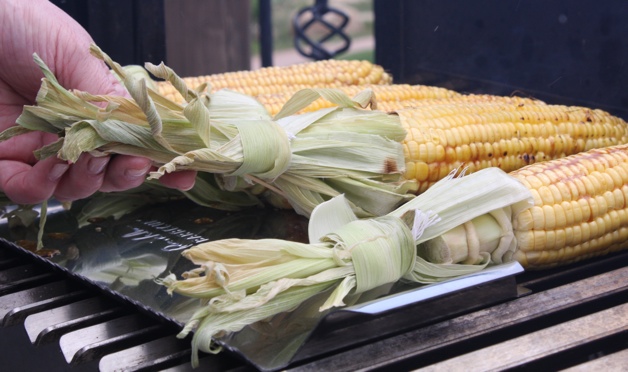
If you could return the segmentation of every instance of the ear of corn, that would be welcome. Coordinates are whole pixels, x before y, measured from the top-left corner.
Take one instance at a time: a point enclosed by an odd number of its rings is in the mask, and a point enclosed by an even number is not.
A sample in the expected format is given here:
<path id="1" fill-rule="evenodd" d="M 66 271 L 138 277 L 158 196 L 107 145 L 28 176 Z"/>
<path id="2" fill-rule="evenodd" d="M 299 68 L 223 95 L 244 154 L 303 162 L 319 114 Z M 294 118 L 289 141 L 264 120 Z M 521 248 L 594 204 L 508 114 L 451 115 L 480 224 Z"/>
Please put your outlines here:
<path id="1" fill-rule="evenodd" d="M 299 89 L 317 87 L 325 87 L 330 88 L 357 85 L 367 85 L 392 84 L 392 78 L 381 66 L 373 64 L 367 61 L 343 60 L 326 60 L 281 67 L 267 67 L 257 70 L 232 72 L 203 76 L 182 78 L 189 89 L 195 89 L 204 84 L 208 84 L 212 90 L 229 89 L 252 96 L 256 96 L 264 94 L 273 94 L 285 92 L 295 92 Z M 179 103 L 183 102 L 183 98 L 175 88 L 168 82 L 157 82 L 157 88 L 160 94 L 171 100 Z"/>
<path id="2" fill-rule="evenodd" d="M 152 159 L 159 168 L 150 178 L 160 178 L 163 174 L 179 170 L 194 170 L 210 174 L 213 179 L 212 187 L 201 192 L 188 192 L 198 202 L 204 191 L 204 204 L 230 209 L 240 206 L 260 205 L 262 200 L 280 207 L 288 206 L 306 216 L 321 202 L 340 194 L 345 194 L 361 217 L 385 214 L 412 196 L 407 194 L 415 188 L 414 182 L 402 179 L 403 153 L 400 142 L 406 136 L 397 117 L 380 111 L 362 110 L 360 106 L 372 99 L 362 94 L 355 101 L 340 92 L 320 88 L 336 106 L 316 112 L 273 120 L 262 105 L 250 96 L 224 89 L 215 93 L 190 90 L 173 71 L 164 66 L 148 66 L 152 74 L 172 80 L 189 102 L 184 106 L 175 104 L 146 87 L 145 79 L 136 80 L 95 46 L 91 52 L 106 61 L 118 74 L 134 99 L 112 96 L 95 96 L 82 92 L 70 92 L 63 88 L 41 60 L 36 58 L 45 75 L 36 106 L 26 106 L 17 123 L 31 130 L 45 130 L 60 135 L 60 140 L 43 148 L 39 154 L 53 155 L 73 163 L 84 152 L 112 153 L 142 156 Z M 22 133 L 10 131 L 0 134 L 0 140 Z M 107 107 L 99 107 L 91 102 L 107 102 Z M 224 198 L 228 192 L 234 197 Z"/>
<path id="3" fill-rule="evenodd" d="M 550 105 L 538 100 L 519 97 L 505 97 L 489 95 L 464 95 L 429 87 L 400 85 L 369 87 L 375 94 L 376 108 L 395 112 L 407 134 L 403 142 L 405 165 L 405 178 L 417 181 L 419 194 L 456 169 L 466 169 L 468 173 L 491 167 L 497 167 L 507 172 L 538 162 L 560 158 L 592 149 L 628 143 L 628 124 L 620 118 L 603 111 L 574 106 Z M 333 103 L 325 103 L 319 98 L 305 108 L 303 112 L 333 106 Z M 276 109 L 262 95 L 257 100 L 266 104 L 267 109 Z M 343 88 L 347 93 L 362 87 Z M 285 103 L 286 96 L 274 95 Z"/>
<path id="4" fill-rule="evenodd" d="M 496 168 L 485 169 L 468 176 L 444 179 L 426 192 L 386 216 L 361 221 L 354 216 L 341 196 L 319 205 L 310 219 L 310 244 L 276 240 L 246 241 L 231 239 L 206 243 L 186 251 L 184 255 L 201 266 L 188 274 L 186 279 L 178 281 L 172 275 L 162 280 L 169 290 L 193 297 L 212 296 L 218 305 L 199 308 L 180 336 L 198 327 L 193 340 L 193 349 L 212 350 L 214 335 L 241 329 L 244 325 L 290 309 L 321 291 L 333 288 L 322 308 L 345 305 L 344 301 L 353 290 L 357 294 L 386 283 L 403 279 L 411 282 L 426 283 L 481 270 L 488 264 L 517 260 L 529 268 L 549 267 L 628 248 L 628 207 L 625 201 L 628 194 L 628 144 L 581 153 L 566 158 L 528 166 L 516 172 L 506 174 Z M 249 286 L 242 298 L 229 294 L 230 289 L 244 290 L 239 283 L 246 281 Z M 218 281 L 212 277 L 233 278 L 234 282 Z M 424 258 L 446 261 L 433 263 Z M 203 275 L 210 269 L 216 273 Z M 250 275 L 243 272 L 252 268 Z"/>
<path id="5" fill-rule="evenodd" d="M 529 99 L 487 96 L 469 96 L 441 100 L 397 111 L 407 135 L 403 142 L 406 161 L 406 178 L 418 180 L 420 193 L 455 169 L 466 168 L 471 172 L 488 167 L 498 167 L 509 172 L 530 164 L 563 157 L 592 149 L 628 143 L 628 125 L 621 119 L 600 110 L 547 104 Z"/>
<path id="6" fill-rule="evenodd" d="M 342 195 L 321 204 L 312 213 L 309 230 L 310 244 L 274 239 L 250 240 L 228 239 L 204 243 L 183 252 L 184 256 L 200 266 L 183 275 L 186 279 L 178 280 L 173 274 L 159 280 L 172 292 L 195 298 L 213 299 L 195 313 L 181 333 L 180 338 L 196 328 L 193 339 L 193 364 L 197 363 L 196 350 L 215 350 L 214 337 L 225 332 L 238 331 L 247 325 L 284 311 L 289 311 L 310 298 L 327 290 L 319 304 L 321 311 L 358 300 L 360 295 L 401 279 L 415 283 L 432 282 L 481 270 L 490 262 L 486 259 L 478 265 L 432 265 L 416 255 L 416 244 L 435 237 L 473 217 L 501 208 L 530 203 L 531 195 L 525 187 L 499 169 L 492 168 L 464 177 L 449 177 L 388 215 L 366 220 L 357 218 Z"/>
<path id="7" fill-rule="evenodd" d="M 387 184 L 386 193 L 391 196 L 415 187 L 397 187 L 399 178 L 384 176 L 402 173 L 406 180 L 416 181 L 416 190 L 421 193 L 455 169 L 466 168 L 469 173 L 488 167 L 498 167 L 508 172 L 532 163 L 558 158 L 590 149 L 628 142 L 628 125 L 621 119 L 599 110 L 553 105 L 526 98 L 482 95 L 462 95 L 438 88 L 401 85 L 372 85 L 370 91 L 379 93 L 383 100 L 376 98 L 370 102 L 394 111 L 392 115 L 406 132 L 401 148 L 404 155 L 374 161 L 371 157 L 360 155 L 361 160 L 372 162 L 368 177 L 377 178 L 378 184 Z M 202 94 L 187 87 L 177 76 L 178 89 L 185 91 L 188 100 L 197 100 L 184 108 L 151 91 L 142 101 L 153 98 L 156 108 L 149 116 L 139 111 L 134 103 L 111 97 L 106 98 L 81 95 L 88 101 L 98 98 L 121 106 L 104 114 L 94 105 L 85 105 L 80 96 L 58 94 L 68 102 L 59 111 L 74 118 L 88 119 L 67 132 L 62 150 L 75 155 L 92 150 L 108 142 L 121 142 L 117 137 L 94 141 L 78 136 L 79 132 L 90 136 L 95 133 L 86 133 L 89 125 L 100 135 L 113 129 L 112 124 L 102 125 L 105 117 L 124 121 L 125 130 L 131 131 L 148 125 L 155 138 L 146 141 L 137 149 L 120 146 L 115 147 L 121 151 L 150 157 L 161 165 L 160 173 L 186 168 L 215 173 L 231 173 L 242 160 L 232 158 L 228 167 L 216 168 L 211 147 L 226 139 L 220 122 L 225 111 L 217 108 L 223 104 L 238 114 L 240 122 L 245 116 L 270 117 L 259 102 L 247 102 L 247 110 L 256 105 L 254 112 L 242 112 L 236 108 L 241 102 L 223 102 L 220 90 L 206 104 L 195 98 Z M 229 191 L 235 190 L 248 192 L 246 182 L 277 186 L 290 177 L 290 184 L 311 185 L 314 194 L 292 187 L 266 200 L 307 197 L 307 207 L 299 207 L 299 212 L 307 215 L 316 205 L 336 193 L 356 190 L 352 180 L 346 179 L 342 185 L 332 185 L 342 178 L 335 173 L 318 173 L 327 183 L 315 185 L 284 175 L 263 180 L 244 175 L 245 180 L 233 177 L 218 181 L 218 185 Z M 290 141 L 294 151 L 291 164 L 310 175 L 321 170 L 320 161 L 341 163 L 345 155 L 324 155 L 311 164 L 298 164 L 296 159 L 303 159 L 301 153 L 313 154 L 324 148 L 330 154 L 334 152 L 331 145 L 321 143 L 313 147 L 310 142 Z M 71 125 L 43 110 L 46 103 L 43 98 L 40 107 L 26 108 L 21 125 L 47 121 L 53 132 Z M 394 139 L 378 128 L 383 124 L 374 121 L 366 129 L 365 120 L 381 120 L 368 116 L 355 121 L 342 113 L 342 118 L 354 123 L 349 131 L 357 130 Z M 329 108 L 307 113 L 321 116 L 343 101 L 362 106 L 364 96 L 353 101 L 338 94 L 331 94 L 340 99 L 329 103 Z M 309 137 L 314 133 L 321 135 L 320 129 L 303 131 L 300 125 L 286 125 L 283 117 L 280 124 L 289 136 L 299 132 Z M 380 201 L 369 199 L 379 193 L 356 193 L 362 206 L 370 203 L 371 213 L 378 214 L 384 210 L 371 208 Z M 349 127 L 341 126 L 339 121 L 317 120 L 317 127 L 345 133 Z M 202 111 L 205 104 L 213 110 L 209 117 L 206 112 L 192 122 L 190 113 L 197 109 Z M 308 112 L 315 97 L 299 108 Z M 211 196 L 203 204 L 216 205 L 216 197 Z M 84 148 L 73 148 L 71 138 L 78 144 L 90 145 Z M 345 92 L 358 91 L 360 87 L 344 87 Z M 358 169 L 353 160 L 350 166 L 341 169 Z M 259 142 L 260 136 L 252 136 L 252 142 Z M 212 162 L 211 167 L 203 167 L 202 162 Z M 107 145 L 106 151 L 115 152 L 114 147 Z M 347 147 L 335 145 L 335 150 Z M 253 200 L 248 197 L 244 202 L 249 203 Z M 207 125 L 208 118 L 215 124 Z M 46 127 L 40 125 L 29 130 Z M 148 103 L 142 110 L 151 108 Z M 188 120 L 195 125 L 189 128 Z M 4 133 L 7 138 L 14 134 Z"/>
<path id="8" fill-rule="evenodd" d="M 263 105 L 250 97 L 223 90 L 203 97 L 202 84 L 196 91 L 190 87 L 171 70 L 153 66 L 161 76 L 168 77 L 190 102 L 183 107 L 129 79 L 129 90 L 137 92 L 135 101 L 114 97 L 96 97 L 81 93 L 68 93 L 59 86 L 58 93 L 47 87 L 37 107 L 27 107 L 19 122 L 27 130 L 46 130 L 65 133 L 63 140 L 42 150 L 43 155 L 59 151 L 60 156 L 72 160 L 82 152 L 98 150 L 148 156 L 162 166 L 156 176 L 178 169 L 191 169 L 218 174 L 217 186 L 227 191 L 250 192 L 249 185 L 255 183 L 277 192 L 281 199 L 307 199 L 306 206 L 299 207 L 299 212 L 307 215 L 317 204 L 338 193 L 354 193 L 361 205 L 374 205 L 383 201 L 370 199 L 380 193 L 369 184 L 355 193 L 355 177 L 365 176 L 384 188 L 387 199 L 400 200 L 399 193 L 416 188 L 406 183 L 399 187 L 399 175 L 416 182 L 418 193 L 422 192 L 454 170 L 465 168 L 469 173 L 492 166 L 511 171 L 532 163 L 562 157 L 582 151 L 628 142 L 628 125 L 621 119 L 599 110 L 553 105 L 525 98 L 478 95 L 462 95 L 438 88 L 397 85 L 371 86 L 370 92 L 377 90 L 390 109 L 396 111 L 391 115 L 365 115 L 366 111 L 353 108 L 375 100 L 366 100 L 360 92 L 353 101 L 326 88 L 313 88 L 332 98 L 329 106 L 348 105 L 353 109 L 329 116 L 333 107 L 309 113 L 287 123 L 284 117 L 271 120 Z M 280 159 L 282 163 L 299 172 L 298 177 L 271 165 L 277 163 L 276 149 L 288 146 L 293 150 L 290 160 Z M 263 169 L 277 168 L 277 172 L 252 172 L 263 176 L 253 175 L 242 165 L 246 157 Z M 344 61 L 327 61 L 334 66 L 344 65 L 362 71 L 376 66 Z M 288 74 L 303 68 L 311 72 L 316 68 L 309 64 L 288 68 L 276 68 Z M 262 149 L 272 138 L 285 136 L 281 146 L 271 146 L 272 151 Z M 348 150 L 346 138 L 356 142 L 350 132 L 360 133 L 360 145 Z M 233 76 L 270 75 L 270 69 L 261 72 L 233 73 Z M 111 103 L 104 111 L 87 102 L 96 100 Z M 395 129 L 393 137 L 383 126 L 398 129 L 397 122 L 406 132 L 400 147 L 398 142 L 405 134 Z M 259 128 L 241 122 L 248 117 L 259 119 Z M 264 84 L 277 87 L 285 83 L 264 77 Z M 319 178 L 316 184 L 302 180 L 303 176 Z M 23 132 L 7 131 L 0 136 L 6 138 Z M 334 165 L 333 170 L 321 172 L 323 164 Z M 317 101 L 315 97 L 298 109 L 309 108 L 308 104 Z M 367 213 L 379 214 L 385 210 L 376 208 Z M 54 76 L 47 71 L 46 80 L 52 83 Z M 139 136 L 149 134 L 153 137 L 137 141 Z M 208 205 L 216 204 L 215 197 L 207 200 Z M 359 87 L 347 87 L 346 91 L 358 91 Z M 318 85 L 315 78 L 308 86 Z M 324 78 L 320 84 L 331 85 Z M 241 143 L 235 152 L 234 143 Z M 302 190 L 306 183 L 311 190 Z M 244 136 L 243 132 L 258 133 Z M 351 170 L 368 172 L 358 174 Z M 401 148 L 402 154 L 393 153 Z"/>
<path id="9" fill-rule="evenodd" d="M 563 158 L 527 166 L 508 174 L 521 183 L 531 192 L 533 203 L 532 207 L 519 210 L 500 210 L 474 219 L 449 231 L 419 247 L 419 253 L 434 263 L 478 263 L 484 254 L 490 254 L 493 262 L 519 261 L 527 269 L 540 269 L 563 265 L 628 248 L 628 156 L 628 144 L 599 149 L 595 149 Z M 499 244 L 506 237 L 508 244 Z"/>
<path id="10" fill-rule="evenodd" d="M 622 145 L 580 153 L 566 158 L 532 165 L 511 173 L 513 177 L 520 181 L 531 190 L 534 200 L 533 207 L 517 215 L 513 222 L 514 232 L 518 248 L 514 258 L 528 268 L 544 268 L 566 264 L 628 248 L 628 146 Z"/>
<path id="11" fill-rule="evenodd" d="M 389 85 L 364 85 L 342 86 L 335 88 L 350 96 L 354 96 L 366 89 L 372 90 L 376 98 L 375 104 L 373 108 L 384 111 L 392 111 L 404 108 L 417 106 L 435 99 L 444 99 L 456 97 L 465 97 L 461 94 L 444 88 L 431 86 L 419 85 L 393 84 Z M 276 115 L 296 91 L 285 91 L 281 93 L 271 94 L 263 94 L 255 97 L 258 101 L 264 105 L 271 115 Z M 324 99 L 320 98 L 301 110 L 300 113 L 310 112 L 335 106 L 334 104 Z"/>
<path id="12" fill-rule="evenodd" d="M 238 84 L 251 84 L 245 80 L 227 79 L 220 76 L 213 77 L 186 78 L 193 86 L 214 79 L 218 81 L 232 81 L 230 88 L 253 94 L 258 101 L 264 105 L 271 115 L 276 115 L 296 91 L 292 88 L 335 87 L 351 97 L 368 88 L 374 92 L 375 98 L 372 108 L 385 111 L 395 111 L 408 134 L 403 142 L 405 162 L 405 178 L 418 181 L 418 192 L 423 192 L 454 169 L 466 168 L 469 173 L 489 167 L 498 167 L 509 172 L 530 164 L 559 158 L 596 148 L 628 143 L 628 125 L 621 119 L 600 110 L 572 106 L 550 105 L 538 100 L 518 97 L 504 97 L 489 95 L 464 95 L 444 88 L 415 85 L 392 84 L 388 85 L 344 85 L 348 80 L 342 82 L 320 79 L 313 74 L 313 78 L 299 86 L 286 84 L 290 79 L 279 81 L 268 78 L 284 68 L 259 70 L 255 72 L 261 81 L 270 82 L 272 94 L 262 93 L 252 85 L 245 89 Z M 336 104 L 320 97 L 299 112 L 304 113 L 332 107 Z M 287 75 L 301 69 L 316 71 L 316 63 L 294 66 L 292 72 L 285 71 Z M 165 95 L 171 87 L 160 85 L 159 90 Z M 365 64 L 364 70 L 371 68 L 378 70 L 379 66 Z M 363 82 L 354 80 L 348 84 L 360 84 Z M 376 84 L 389 84 L 387 79 Z M 339 68 L 347 65 L 339 64 L 333 68 Z M 244 77 L 249 74 L 237 73 Z"/>

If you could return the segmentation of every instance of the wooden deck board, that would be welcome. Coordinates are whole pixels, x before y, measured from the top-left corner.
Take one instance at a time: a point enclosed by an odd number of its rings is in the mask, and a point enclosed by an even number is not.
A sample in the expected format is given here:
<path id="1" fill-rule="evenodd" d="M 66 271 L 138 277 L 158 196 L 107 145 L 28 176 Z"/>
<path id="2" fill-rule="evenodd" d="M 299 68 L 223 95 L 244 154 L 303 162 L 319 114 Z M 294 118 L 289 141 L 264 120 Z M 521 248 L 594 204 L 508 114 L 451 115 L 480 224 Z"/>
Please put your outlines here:
<path id="1" fill-rule="evenodd" d="M 493 371 L 517 367 L 541 358 L 600 339 L 609 335 L 628 329 L 628 304 L 624 304 L 534 332 L 485 348 L 466 354 L 417 370 L 426 372 L 439 371 L 466 371 L 470 365 L 476 370 Z"/>
<path id="2" fill-rule="evenodd" d="M 323 370 L 346 371 L 366 370 L 393 365 L 397 362 L 411 364 L 415 362 L 420 364 L 425 354 L 436 351 L 442 352 L 442 348 L 464 341 L 472 346 L 473 340 L 486 335 L 490 337 L 499 331 L 523 324 L 535 324 L 540 319 L 580 305 L 590 304 L 601 298 L 619 293 L 628 289 L 628 266 L 616 270 L 524 297 L 412 331 L 335 354 L 292 369 L 296 371 L 314 371 Z M 496 345 L 501 340 L 495 340 Z"/>

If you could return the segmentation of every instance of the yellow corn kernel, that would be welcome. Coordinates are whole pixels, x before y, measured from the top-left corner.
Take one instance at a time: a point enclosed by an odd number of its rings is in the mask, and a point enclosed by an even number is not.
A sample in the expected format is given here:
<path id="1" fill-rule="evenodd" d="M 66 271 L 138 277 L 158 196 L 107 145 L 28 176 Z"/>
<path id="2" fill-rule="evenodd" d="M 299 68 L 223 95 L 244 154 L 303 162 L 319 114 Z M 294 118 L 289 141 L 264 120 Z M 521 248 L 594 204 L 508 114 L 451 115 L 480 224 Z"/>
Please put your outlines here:
<path id="1" fill-rule="evenodd" d="M 208 83 L 214 91 L 226 88 L 253 96 L 257 96 L 261 94 L 288 93 L 293 93 L 305 87 L 329 87 L 364 84 L 380 85 L 381 84 L 392 84 L 392 77 L 379 66 L 366 61 L 336 60 L 326 60 L 322 61 L 311 62 L 282 67 L 267 67 L 256 70 L 232 72 L 202 76 L 182 78 L 189 89 L 195 89 L 203 83 Z M 169 82 L 157 82 L 158 91 L 162 96 L 174 97 L 173 101 L 179 103 L 183 102 L 183 98 Z"/>
<path id="2" fill-rule="evenodd" d="M 558 185 L 579 183 L 589 186 L 584 193 L 561 194 L 561 201 L 540 198 L 535 200 L 533 207 L 515 216 L 513 220 L 513 228 L 517 244 L 517 251 L 514 257 L 526 267 L 534 269 L 551 267 L 566 264 L 628 248 L 628 205 L 624 191 L 628 184 L 628 177 L 623 177 L 621 181 L 616 178 L 618 174 L 628 175 L 626 172 L 617 172 L 628 169 L 628 145 L 619 145 L 611 147 L 592 150 L 563 158 L 531 165 L 510 173 L 514 177 L 533 190 L 537 191 Z M 614 182 L 601 182 L 608 177 Z M 565 190 L 577 190 L 568 186 Z M 530 182 L 531 178 L 536 178 L 536 182 Z"/>
<path id="3" fill-rule="evenodd" d="M 426 163 L 429 174 L 406 174 L 407 178 L 416 179 L 419 183 L 419 191 L 424 191 L 441 178 L 434 175 L 445 174 L 461 166 L 467 168 L 467 172 L 473 172 L 486 167 L 495 166 L 509 172 L 530 164 L 559 158 L 596 148 L 628 143 L 628 123 L 603 111 L 585 108 L 551 105 L 528 99 L 513 97 L 479 96 L 460 96 L 444 99 L 427 100 L 414 107 L 396 110 L 407 133 L 404 143 L 406 149 L 419 149 L 419 151 L 409 151 L 405 154 L 407 163 Z M 617 184 L 628 171 L 621 168 L 605 176 L 599 175 L 589 179 L 581 179 L 569 185 L 555 185 L 550 188 L 541 189 L 537 197 L 544 200 L 554 199 L 559 203 L 563 194 L 575 190 L 582 195 L 589 193 L 601 184 Z M 527 182 L 536 182 L 536 177 L 546 181 L 550 174 L 541 175 L 535 174 L 535 179 Z M 434 153 L 427 150 L 443 146 Z M 540 185 L 530 184 L 534 189 Z"/>
<path id="4" fill-rule="evenodd" d="M 375 92 L 376 108 L 383 111 L 393 111 L 404 108 L 417 106 L 423 104 L 423 101 L 461 96 L 459 93 L 443 88 L 430 86 L 397 84 L 385 85 L 364 84 L 360 85 L 335 86 L 329 85 L 324 87 L 338 89 L 351 97 L 368 88 Z M 263 94 L 254 97 L 265 106 L 271 115 L 277 114 L 281 108 L 292 96 L 297 90 L 285 89 L 283 93 Z M 333 107 L 335 104 L 320 98 L 299 112 L 303 113 L 315 111 L 324 108 Z"/>

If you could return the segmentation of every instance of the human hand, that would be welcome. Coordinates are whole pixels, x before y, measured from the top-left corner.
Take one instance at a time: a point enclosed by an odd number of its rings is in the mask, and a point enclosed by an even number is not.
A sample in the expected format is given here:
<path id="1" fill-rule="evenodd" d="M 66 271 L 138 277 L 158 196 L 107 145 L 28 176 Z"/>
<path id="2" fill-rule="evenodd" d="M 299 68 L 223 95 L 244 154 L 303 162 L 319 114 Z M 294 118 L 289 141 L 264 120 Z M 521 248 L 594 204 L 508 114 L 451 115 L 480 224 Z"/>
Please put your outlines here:
<path id="1" fill-rule="evenodd" d="M 0 131 L 13 126 L 23 107 L 34 103 L 43 75 L 33 61 L 32 53 L 37 53 L 46 63 L 64 87 L 99 94 L 129 95 L 104 63 L 89 54 L 89 46 L 93 41 L 85 30 L 68 15 L 46 0 L 0 0 Z M 32 152 L 57 139 L 52 133 L 35 132 L 15 137 L 0 144 L 0 189 L 14 202 L 20 204 L 34 204 L 42 202 L 53 196 L 61 201 L 71 201 L 87 197 L 98 191 L 110 192 L 126 190 L 141 185 L 151 168 L 151 160 L 144 158 L 119 155 L 112 157 L 94 157 L 84 153 L 75 164 L 70 164 L 53 156 L 38 162 Z M 186 190 L 193 186 L 196 172 L 186 171 L 166 175 L 159 180 L 166 186 Z"/>

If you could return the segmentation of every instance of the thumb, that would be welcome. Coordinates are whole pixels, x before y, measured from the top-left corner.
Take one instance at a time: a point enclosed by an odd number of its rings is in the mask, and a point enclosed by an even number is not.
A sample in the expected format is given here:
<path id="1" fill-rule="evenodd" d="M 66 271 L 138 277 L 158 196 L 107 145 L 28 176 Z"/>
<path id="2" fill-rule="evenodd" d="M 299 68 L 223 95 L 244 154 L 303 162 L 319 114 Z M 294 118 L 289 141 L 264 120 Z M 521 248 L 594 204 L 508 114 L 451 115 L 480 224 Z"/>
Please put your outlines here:
<path id="1" fill-rule="evenodd" d="M 74 49 L 73 51 L 64 56 L 65 61 L 60 69 L 58 69 L 57 74 L 59 81 L 66 89 L 74 89 L 100 95 L 113 95 L 130 97 L 126 89 L 104 62 L 91 55 L 89 52 L 90 42 L 82 43 L 82 45 L 67 45 L 64 47 Z"/>
<path id="2" fill-rule="evenodd" d="M 67 14 L 49 2 L 48 5 L 57 13 L 59 26 L 55 30 L 57 34 L 54 40 L 54 51 L 56 55 L 54 59 L 54 72 L 62 85 L 67 89 L 75 89 L 88 92 L 92 94 L 115 95 L 128 96 L 127 91 L 104 62 L 91 55 L 89 50 L 94 41 L 85 29 Z"/>
<path id="3" fill-rule="evenodd" d="M 38 162 L 33 166 L 18 161 L 8 160 L 0 160 L 0 165 L 3 169 L 0 173 L 0 188 L 10 200 L 18 204 L 36 204 L 48 199 L 52 196 L 60 179 L 69 168 L 68 164 L 53 157 Z"/>

